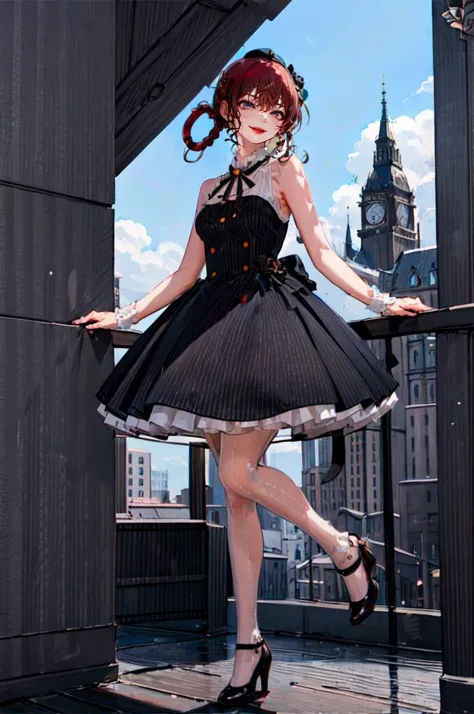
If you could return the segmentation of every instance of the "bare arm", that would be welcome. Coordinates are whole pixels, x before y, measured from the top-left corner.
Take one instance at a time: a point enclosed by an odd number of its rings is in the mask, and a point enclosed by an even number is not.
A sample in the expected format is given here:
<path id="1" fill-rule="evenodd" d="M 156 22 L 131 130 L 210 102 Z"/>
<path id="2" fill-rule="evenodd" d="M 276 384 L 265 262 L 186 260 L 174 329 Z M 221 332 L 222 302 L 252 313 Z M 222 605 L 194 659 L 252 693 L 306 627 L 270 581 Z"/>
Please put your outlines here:
<path id="1" fill-rule="evenodd" d="M 294 154 L 281 170 L 281 187 L 307 251 L 315 267 L 333 283 L 349 294 L 366 304 L 371 303 L 372 291 L 368 286 L 337 254 L 328 243 L 314 205 L 310 189 L 301 161 Z"/>
<path id="2" fill-rule="evenodd" d="M 181 294 L 192 287 L 198 278 L 205 263 L 205 253 L 204 244 L 197 233 L 195 227 L 195 219 L 205 200 L 209 191 L 212 180 L 204 181 L 200 190 L 194 219 L 187 245 L 180 267 L 173 273 L 166 278 L 136 303 L 137 313 L 140 320 L 168 305 Z"/>
<path id="3" fill-rule="evenodd" d="M 280 185 L 286 201 L 291 211 L 307 251 L 315 267 L 333 283 L 351 296 L 369 306 L 375 293 L 339 255 L 329 245 L 315 209 L 309 185 L 300 159 L 293 155 L 286 164 L 281 167 Z M 419 298 L 404 297 L 398 298 L 395 304 L 389 306 L 388 311 L 395 315 L 412 315 L 430 308 L 422 303 Z"/>

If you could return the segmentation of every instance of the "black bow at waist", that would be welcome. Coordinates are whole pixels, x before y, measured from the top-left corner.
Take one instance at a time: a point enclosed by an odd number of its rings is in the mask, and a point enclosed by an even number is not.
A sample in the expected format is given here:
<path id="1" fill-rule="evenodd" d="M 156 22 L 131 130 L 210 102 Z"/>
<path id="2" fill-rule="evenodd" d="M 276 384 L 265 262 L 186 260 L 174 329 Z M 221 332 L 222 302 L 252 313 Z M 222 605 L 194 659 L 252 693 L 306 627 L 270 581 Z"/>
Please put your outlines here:
<path id="1" fill-rule="evenodd" d="M 275 286 L 284 286 L 289 289 L 289 293 L 285 290 L 280 290 L 287 303 L 288 309 L 294 309 L 299 303 L 293 295 L 299 292 L 306 294 L 317 289 L 316 282 L 310 278 L 300 257 L 296 254 L 291 254 L 280 258 L 275 258 L 272 256 L 258 255 L 251 267 L 256 272 L 255 281 L 249 293 L 249 298 L 258 290 L 262 295 L 269 290 L 271 282 Z"/>

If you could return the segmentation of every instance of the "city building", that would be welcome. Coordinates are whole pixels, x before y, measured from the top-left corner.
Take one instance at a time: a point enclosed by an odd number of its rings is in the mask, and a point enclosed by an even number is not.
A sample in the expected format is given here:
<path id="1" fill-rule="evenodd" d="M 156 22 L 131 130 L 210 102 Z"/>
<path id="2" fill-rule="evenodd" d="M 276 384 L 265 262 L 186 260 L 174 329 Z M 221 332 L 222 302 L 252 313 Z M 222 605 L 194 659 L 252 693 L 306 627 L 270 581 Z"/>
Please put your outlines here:
<path id="1" fill-rule="evenodd" d="M 176 495 L 176 503 L 185 505 L 189 506 L 189 487 L 181 489 L 181 493 Z M 206 504 L 213 504 L 213 491 L 212 487 L 206 484 L 205 488 L 206 492 Z"/>
<path id="2" fill-rule="evenodd" d="M 288 562 L 287 557 L 281 554 L 268 552 L 264 552 L 263 557 L 257 595 L 258 599 L 271 600 L 285 600 L 289 597 L 288 584 Z"/>
<path id="3" fill-rule="evenodd" d="M 211 450 L 207 450 L 208 458 L 208 476 L 209 484 L 212 489 L 213 497 L 213 505 L 224 505 L 225 503 L 224 489 L 219 477 L 218 465 Z"/>
<path id="4" fill-rule="evenodd" d="M 429 480 L 436 485 L 437 473 L 436 444 L 436 338 L 432 333 L 405 336 L 392 339 L 392 348 L 398 364 L 393 367 L 393 374 L 400 384 L 398 390 L 399 402 L 391 412 L 393 491 L 396 545 L 418 556 L 428 568 L 420 579 L 427 584 L 422 602 L 430 608 L 435 597 L 432 572 L 439 570 L 436 488 L 418 487 L 414 484 Z M 435 246 L 421 247 L 420 232 L 415 213 L 415 196 L 409 185 L 403 167 L 402 160 L 389 120 L 384 86 L 382 94 L 382 113 L 372 169 L 361 193 L 361 230 L 357 231 L 362 245 L 358 251 L 353 247 L 349 222 L 347 229 L 343 258 L 367 283 L 396 296 L 420 297 L 424 303 L 433 307 L 438 307 L 437 250 Z M 347 438 L 349 457 L 346 461 L 348 506 L 368 518 L 366 528 L 373 527 L 372 537 L 381 538 L 383 485 L 381 481 L 380 423 Z M 367 342 L 378 357 L 384 359 L 384 345 L 375 341 Z M 415 506 L 418 510 L 415 524 L 411 515 Z M 426 498 L 417 495 L 427 492 Z"/>
<path id="5" fill-rule="evenodd" d="M 129 518 L 140 519 L 149 519 L 153 520 L 158 519 L 181 520 L 190 518 L 189 509 L 187 506 L 171 503 L 162 503 L 159 499 L 153 498 L 135 498 L 130 500 L 128 510 L 128 514 Z"/>
<path id="6" fill-rule="evenodd" d="M 206 515 L 207 521 L 221 525 L 227 526 L 227 512 L 225 504 L 206 504 Z"/>
<path id="7" fill-rule="evenodd" d="M 151 453 L 146 451 L 135 449 L 127 449 L 127 507 L 130 500 L 134 498 L 151 498 Z"/>
<path id="8" fill-rule="evenodd" d="M 427 587 L 422 589 L 420 606 L 432 609 L 439 609 L 439 538 L 438 515 L 438 490 L 437 478 L 410 478 L 399 483 L 401 510 L 403 514 L 402 547 L 407 551 L 416 555 L 419 563 L 418 580 L 422 583 L 427 583 Z"/>
<path id="9" fill-rule="evenodd" d="M 287 559 L 288 589 L 288 598 L 296 598 L 296 567 L 302 562 L 305 551 L 305 543 L 306 535 L 296 526 L 284 520 L 283 523 L 283 531 L 281 541 L 281 552 Z"/>
<path id="10" fill-rule="evenodd" d="M 169 478 L 168 470 L 151 470 L 151 496 L 158 499 L 164 503 L 170 503 Z"/>
<path id="11" fill-rule="evenodd" d="M 398 391 L 399 401 L 391 412 L 392 468 L 395 541 L 398 553 L 403 553 L 410 565 L 406 572 L 422 585 L 421 594 L 415 583 L 399 585 L 399 602 L 432 607 L 436 601 L 439 578 L 439 551 L 437 526 L 436 399 L 435 387 L 436 353 L 436 337 L 429 333 L 392 339 L 392 348 L 397 364 L 393 366 L 393 374 L 400 384 Z M 361 228 L 358 232 L 361 244 L 359 250 L 353 245 L 351 227 L 348 217 L 342 258 L 369 284 L 397 296 L 419 296 L 428 306 L 437 307 L 437 247 L 421 247 L 419 225 L 416 220 L 414 194 L 409 185 L 388 116 L 385 87 L 383 87 L 381 121 L 375 149 L 373 166 L 361 193 Z M 332 437 L 302 443 L 302 488 L 308 501 L 319 514 L 340 530 L 348 530 L 380 542 L 384 542 L 381 425 L 380 421 L 347 436 L 345 467 L 336 479 L 327 484 L 321 483 L 331 463 Z M 323 583 L 328 566 L 318 546 L 305 535 L 305 565 L 300 564 L 300 574 L 309 572 L 307 565 L 311 557 L 320 583 L 313 593 L 336 593 L 336 583 Z M 367 344 L 381 360 L 385 360 L 385 345 L 380 341 L 368 340 Z M 417 564 L 415 569 L 407 553 L 413 555 Z"/>

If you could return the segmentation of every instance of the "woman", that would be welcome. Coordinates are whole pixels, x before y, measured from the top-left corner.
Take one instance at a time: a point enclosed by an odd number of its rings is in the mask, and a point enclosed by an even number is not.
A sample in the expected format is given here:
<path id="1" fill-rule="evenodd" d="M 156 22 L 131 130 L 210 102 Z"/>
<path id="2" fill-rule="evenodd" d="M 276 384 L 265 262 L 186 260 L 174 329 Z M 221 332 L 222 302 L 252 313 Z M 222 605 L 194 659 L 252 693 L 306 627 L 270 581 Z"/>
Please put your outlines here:
<path id="1" fill-rule="evenodd" d="M 369 288 L 329 246 L 317 216 L 301 161 L 294 155 L 293 132 L 301 126 L 301 111 L 307 96 L 302 77 L 270 50 L 254 50 L 222 72 L 211 105 L 201 102 L 185 123 L 182 136 L 189 150 L 204 151 L 226 127 L 236 147 L 228 173 L 202 183 L 194 223 L 180 268 L 139 301 L 112 313 L 94 311 L 72 322 L 91 329 L 124 329 L 169 304 L 156 321 L 136 340 L 97 393 L 105 424 L 130 434 L 149 434 L 165 438 L 172 434 L 199 435 L 206 439 L 219 465 L 227 502 L 229 543 L 237 611 L 237 647 L 232 678 L 217 700 L 224 706 L 242 705 L 267 694 L 271 654 L 259 631 L 256 616 L 257 589 L 264 545 L 256 508 L 257 503 L 298 526 L 322 546 L 344 578 L 350 597 L 350 623 L 359 625 L 374 609 L 379 588 L 372 575 L 375 561 L 366 544 L 354 534 L 338 532 L 312 509 L 300 488 L 283 472 L 258 462 L 280 428 L 290 427 L 293 439 L 346 434 L 374 421 L 395 405 L 397 382 L 354 331 L 313 292 L 316 287 L 296 254 L 277 259 L 287 231 L 289 218 L 292 214 L 313 265 L 331 281 L 376 312 L 393 315 L 414 315 L 428 308 L 417 298 L 394 298 Z M 191 138 L 191 125 L 205 112 L 215 123 L 208 137 L 196 144 Z M 205 264 L 208 277 L 198 278 Z M 262 688 L 255 689 L 260 676 Z"/>

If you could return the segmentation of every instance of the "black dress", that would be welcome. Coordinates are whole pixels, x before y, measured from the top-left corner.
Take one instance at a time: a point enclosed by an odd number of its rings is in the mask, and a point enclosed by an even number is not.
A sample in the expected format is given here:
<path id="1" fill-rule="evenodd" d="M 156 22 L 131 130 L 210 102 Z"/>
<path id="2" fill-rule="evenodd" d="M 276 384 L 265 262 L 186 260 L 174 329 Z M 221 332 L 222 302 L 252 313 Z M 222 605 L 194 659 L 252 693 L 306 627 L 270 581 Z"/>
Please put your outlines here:
<path id="1" fill-rule="evenodd" d="M 205 432 L 243 433 L 251 429 L 290 429 L 294 440 L 337 434 L 339 468 L 333 469 L 329 480 L 339 472 L 344 452 L 342 436 L 377 419 L 398 401 L 395 391 L 398 383 L 360 336 L 315 293 L 316 283 L 310 279 L 299 256 L 293 253 L 278 259 L 289 224 L 279 212 L 271 188 L 271 163 L 276 156 L 259 152 L 236 172 L 236 160 L 196 217 L 195 228 L 205 245 L 207 275 L 166 307 L 153 324 L 139 336 L 96 393 L 105 425 L 132 436 L 143 434 L 165 439 L 170 435 L 204 436 Z M 229 198 L 237 182 L 235 198 Z"/>

